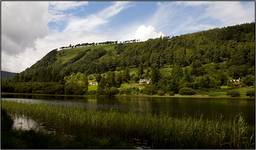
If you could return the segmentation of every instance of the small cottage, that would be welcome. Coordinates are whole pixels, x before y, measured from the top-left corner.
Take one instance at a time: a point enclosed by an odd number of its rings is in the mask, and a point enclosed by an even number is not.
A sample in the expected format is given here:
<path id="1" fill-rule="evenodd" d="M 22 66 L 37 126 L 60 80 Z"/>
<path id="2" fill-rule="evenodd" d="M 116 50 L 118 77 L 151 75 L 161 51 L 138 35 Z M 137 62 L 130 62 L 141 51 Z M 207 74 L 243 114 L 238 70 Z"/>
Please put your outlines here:
<path id="1" fill-rule="evenodd" d="M 232 79 L 228 81 L 235 86 L 239 86 L 241 83 L 240 78 L 236 79 Z"/>
<path id="2" fill-rule="evenodd" d="M 89 82 L 89 85 L 92 86 L 98 85 L 98 83 L 96 82 Z"/>
<path id="3" fill-rule="evenodd" d="M 151 83 L 151 79 L 140 79 L 139 82 L 139 84 L 150 84 Z"/>

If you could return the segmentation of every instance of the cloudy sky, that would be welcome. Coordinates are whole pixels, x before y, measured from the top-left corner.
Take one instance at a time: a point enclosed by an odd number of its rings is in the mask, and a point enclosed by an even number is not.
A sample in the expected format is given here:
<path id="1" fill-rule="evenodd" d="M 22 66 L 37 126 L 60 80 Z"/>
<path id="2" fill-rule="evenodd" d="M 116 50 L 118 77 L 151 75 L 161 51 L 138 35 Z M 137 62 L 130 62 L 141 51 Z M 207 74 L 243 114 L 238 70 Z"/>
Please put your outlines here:
<path id="1" fill-rule="evenodd" d="M 88 2 L 84 1 L 78 2 L 48 2 L 2 2 L 2 10 L 1 14 L 2 28 L 2 48 L 1 54 L 2 70 L 14 72 L 21 72 L 39 60 L 53 49 L 71 44 L 90 42 L 97 42 L 109 40 L 116 40 L 121 41 L 131 39 L 147 40 L 149 38 L 155 38 L 164 35 L 178 35 L 212 28 L 238 24 L 254 21 L 254 2 L 225 2 L 221 1 L 217 2 L 184 2 L 127 2 Z"/>

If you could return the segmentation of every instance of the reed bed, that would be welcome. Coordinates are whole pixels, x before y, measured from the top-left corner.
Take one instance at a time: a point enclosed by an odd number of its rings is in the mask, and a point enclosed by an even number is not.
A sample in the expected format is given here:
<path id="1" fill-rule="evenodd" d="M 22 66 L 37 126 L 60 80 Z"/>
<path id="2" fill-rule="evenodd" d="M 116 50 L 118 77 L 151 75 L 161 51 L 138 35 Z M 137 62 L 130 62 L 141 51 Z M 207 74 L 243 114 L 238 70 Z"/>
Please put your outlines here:
<path id="1" fill-rule="evenodd" d="M 140 143 L 151 148 L 254 148 L 255 138 L 254 128 L 247 125 L 241 115 L 235 116 L 233 120 L 224 120 L 220 118 L 216 120 L 207 120 L 200 118 L 194 118 L 188 117 L 176 118 L 166 115 L 139 114 L 133 113 L 123 113 L 115 111 L 99 111 L 85 110 L 81 108 L 77 108 L 65 106 L 58 106 L 46 104 L 35 104 L 11 102 L 7 101 L 2 101 L 2 107 L 11 113 L 20 114 L 25 115 L 41 123 L 44 123 L 46 127 L 53 128 L 58 132 L 70 134 L 80 139 L 86 138 L 86 136 L 92 135 L 98 137 L 106 136 L 110 137 L 113 136 L 135 144 Z"/>

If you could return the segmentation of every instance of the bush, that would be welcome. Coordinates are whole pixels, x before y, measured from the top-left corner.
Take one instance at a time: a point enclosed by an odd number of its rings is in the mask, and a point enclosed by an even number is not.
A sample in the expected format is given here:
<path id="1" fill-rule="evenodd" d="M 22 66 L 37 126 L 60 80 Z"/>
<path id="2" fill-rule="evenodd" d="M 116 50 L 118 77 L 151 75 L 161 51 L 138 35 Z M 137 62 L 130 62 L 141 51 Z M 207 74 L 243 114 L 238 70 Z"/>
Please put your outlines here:
<path id="1" fill-rule="evenodd" d="M 176 94 L 172 91 L 168 91 L 167 94 L 170 96 L 174 96 Z"/>
<path id="2" fill-rule="evenodd" d="M 88 91 L 87 94 L 90 95 L 96 95 L 97 93 L 97 91 L 95 90 L 91 90 L 93 91 Z"/>
<path id="3" fill-rule="evenodd" d="M 157 94 L 162 96 L 163 95 L 166 93 L 162 90 L 159 90 L 158 89 Z"/>
<path id="4" fill-rule="evenodd" d="M 136 75 L 132 75 L 131 79 L 136 82 L 138 82 L 140 78 Z"/>
<path id="5" fill-rule="evenodd" d="M 64 85 L 60 83 L 56 82 L 10 82 L 8 83 L 3 83 L 2 86 L 2 91 L 5 92 L 9 92 L 24 93 L 28 93 L 45 94 L 64 94 Z"/>
<path id="6" fill-rule="evenodd" d="M 247 96 L 251 97 L 255 97 L 255 91 L 253 90 L 249 90 L 251 91 L 247 91 L 246 94 Z"/>
<path id="7" fill-rule="evenodd" d="M 230 95 L 232 97 L 239 97 L 240 95 L 241 94 L 237 91 L 229 91 L 228 90 L 227 95 Z"/>
<path id="8" fill-rule="evenodd" d="M 134 88 L 120 88 L 119 91 L 120 94 L 131 95 L 135 94 L 139 94 L 140 92 L 139 88 L 138 88 L 132 87 Z"/>
<path id="9" fill-rule="evenodd" d="M 12 130 L 13 120 L 12 120 L 10 115 L 9 115 L 5 109 L 1 109 L 1 117 L 2 127 L 1 125 L 2 130 L 0 131 L 4 132 L 11 131 Z"/>
<path id="10" fill-rule="evenodd" d="M 192 84 L 194 88 L 215 88 L 220 84 L 214 77 L 207 75 L 206 76 L 202 76 L 196 77 L 194 83 Z"/>
<path id="11" fill-rule="evenodd" d="M 132 92 L 129 92 L 133 95 L 138 95 L 140 93 L 140 89 L 135 87 L 131 88 L 128 89 Z"/>
<path id="12" fill-rule="evenodd" d="M 98 90 L 98 95 L 102 95 L 113 96 L 119 93 L 119 91 L 116 87 L 112 87 L 110 88 L 106 88 L 100 92 Z"/>
<path id="13" fill-rule="evenodd" d="M 143 94 L 151 95 L 156 94 L 157 89 L 156 88 L 154 85 L 149 85 L 145 86 L 145 88 L 143 90 Z"/>
<path id="14" fill-rule="evenodd" d="M 248 86 L 252 86 L 254 84 L 255 80 L 253 75 L 247 75 L 246 77 L 242 78 L 242 82 L 246 85 Z"/>
<path id="15" fill-rule="evenodd" d="M 115 95 L 119 93 L 119 90 L 115 87 L 111 87 L 110 89 L 110 93 L 111 95 Z"/>
<path id="16" fill-rule="evenodd" d="M 125 88 L 120 88 L 120 92 L 118 93 L 127 95 L 131 94 L 131 91 L 129 87 L 129 89 Z"/>
<path id="17" fill-rule="evenodd" d="M 89 80 L 93 80 L 94 79 L 93 75 L 89 75 L 88 78 Z"/>
<path id="18" fill-rule="evenodd" d="M 97 89 L 96 94 L 99 95 L 106 95 L 106 93 L 105 89 Z"/>
<path id="19" fill-rule="evenodd" d="M 192 95 L 196 94 L 195 90 L 194 90 L 191 88 L 183 87 L 185 88 L 181 88 L 179 91 L 179 94 L 182 95 Z"/>

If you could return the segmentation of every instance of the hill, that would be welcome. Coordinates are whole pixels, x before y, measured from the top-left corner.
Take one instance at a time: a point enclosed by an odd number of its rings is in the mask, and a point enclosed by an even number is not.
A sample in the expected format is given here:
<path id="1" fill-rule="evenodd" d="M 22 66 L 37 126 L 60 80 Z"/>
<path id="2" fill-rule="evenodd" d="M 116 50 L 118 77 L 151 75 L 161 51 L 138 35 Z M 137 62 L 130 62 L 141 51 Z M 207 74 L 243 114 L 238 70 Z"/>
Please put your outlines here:
<path id="1" fill-rule="evenodd" d="M 3 79 L 7 79 L 15 76 L 17 73 L 9 72 L 5 71 L 1 71 L 1 78 Z"/>
<path id="2" fill-rule="evenodd" d="M 105 75 L 105 82 L 113 81 L 116 84 L 108 83 L 103 83 L 111 87 L 115 87 L 119 88 L 125 86 L 124 83 L 138 83 L 138 79 L 152 79 L 153 87 L 144 90 L 154 91 L 161 90 L 165 92 L 172 91 L 176 93 L 181 89 L 185 87 L 196 89 L 217 89 L 223 86 L 230 85 L 235 78 L 240 83 L 236 86 L 249 86 L 254 85 L 254 72 L 255 68 L 254 63 L 255 59 L 255 55 L 254 51 L 255 47 L 255 23 L 246 23 L 248 24 L 237 25 L 228 27 L 220 28 L 172 37 L 163 37 L 155 39 L 151 39 L 144 42 L 136 42 L 138 41 L 120 43 L 114 42 L 107 42 L 100 44 L 78 44 L 79 47 L 70 47 L 59 51 L 55 49 L 29 68 L 17 75 L 14 80 L 16 82 L 59 82 L 60 84 L 67 83 L 66 81 L 71 74 L 80 72 L 88 76 L 90 81 L 96 81 L 100 82 L 100 76 L 97 80 L 97 75 Z M 73 78 L 81 77 L 80 75 L 76 76 L 74 74 Z M 140 88 L 134 84 L 133 88 Z"/>
<path id="3" fill-rule="evenodd" d="M 32 66 L 20 74 L 24 79 L 24 81 L 56 81 L 63 80 L 64 76 L 68 75 L 72 72 L 81 72 L 89 74 L 96 73 L 103 73 L 109 71 L 118 70 L 125 67 L 137 67 L 141 64 L 146 67 L 153 66 L 160 68 L 166 65 L 171 65 L 178 64 L 183 66 L 187 66 L 198 61 L 203 64 L 227 62 L 228 67 L 235 65 L 237 66 L 246 64 L 252 68 L 254 64 L 254 23 L 250 24 L 246 24 L 211 30 L 185 35 L 169 38 L 164 38 L 152 39 L 144 42 L 121 44 L 111 44 L 81 47 L 62 50 L 60 51 L 54 50 L 49 53 L 42 59 Z"/>

